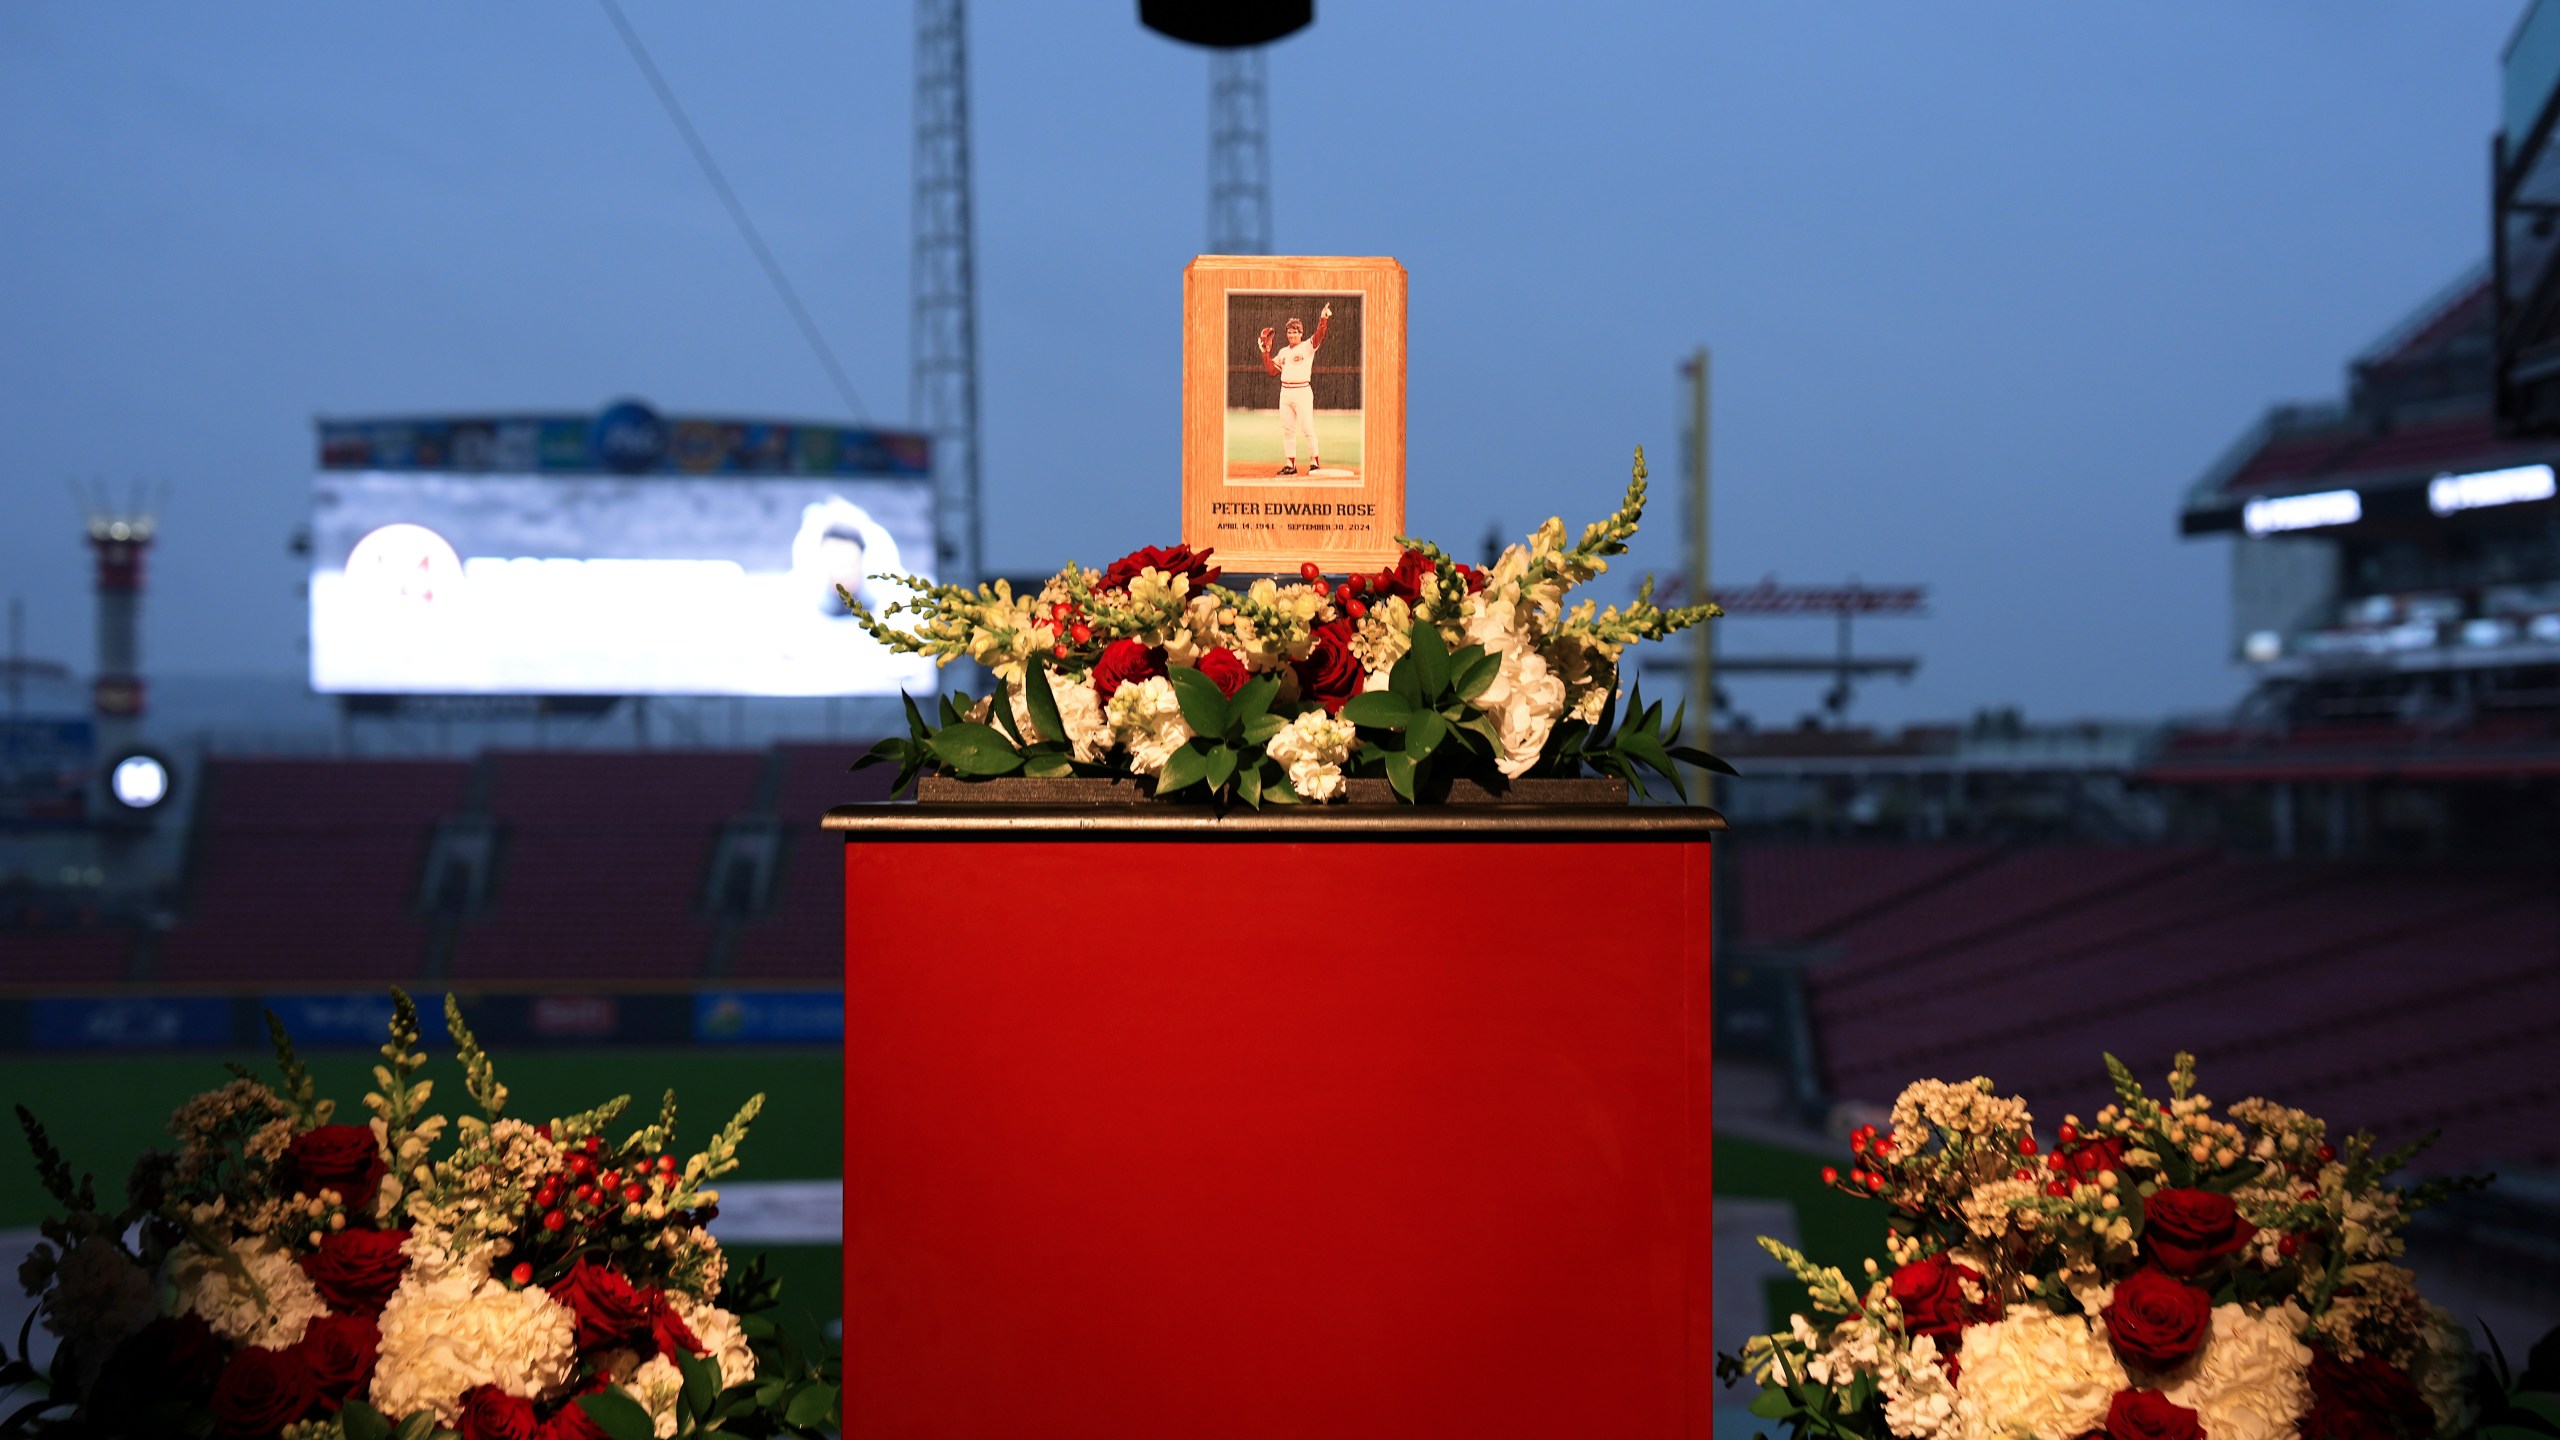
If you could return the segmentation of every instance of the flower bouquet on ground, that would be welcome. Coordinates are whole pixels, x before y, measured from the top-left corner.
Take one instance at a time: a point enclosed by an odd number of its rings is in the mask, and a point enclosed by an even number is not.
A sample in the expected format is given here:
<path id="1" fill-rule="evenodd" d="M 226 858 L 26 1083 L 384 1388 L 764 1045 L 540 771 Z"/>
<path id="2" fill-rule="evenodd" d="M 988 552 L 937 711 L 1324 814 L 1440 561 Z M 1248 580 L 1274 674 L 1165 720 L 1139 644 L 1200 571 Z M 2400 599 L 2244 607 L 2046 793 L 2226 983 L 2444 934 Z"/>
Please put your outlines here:
<path id="1" fill-rule="evenodd" d="M 934 721 L 908 699 L 909 734 L 884 741 L 858 765 L 896 763 L 900 791 L 926 769 L 963 779 L 1096 777 L 1142 780 L 1155 795 L 1272 805 L 1339 800 L 1350 776 L 1384 778 L 1403 801 L 1436 799 L 1457 779 L 1499 786 L 1526 777 L 1616 776 L 1642 795 L 1649 770 L 1686 798 L 1680 763 L 1732 773 L 1716 757 L 1679 743 L 1682 718 L 1631 697 L 1619 722 L 1621 657 L 1631 644 L 1677 632 L 1722 612 L 1710 602 L 1666 610 L 1655 605 L 1650 577 L 1624 608 L 1566 599 L 1626 549 L 1642 518 L 1646 474 L 1640 450 L 1621 508 L 1571 542 L 1556 518 L 1483 570 L 1455 561 L 1435 545 L 1408 539 L 1395 566 L 1372 574 L 1328 576 L 1311 560 L 1294 583 L 1263 577 L 1240 590 L 1226 586 L 1209 550 L 1144 548 L 1098 571 L 1070 564 L 1035 594 L 1016 595 L 1006 581 L 975 589 L 891 576 L 916 594 L 875 614 L 844 593 L 860 624 L 892 650 L 984 665 L 998 684 L 990 696 L 943 696 Z"/>
<path id="2" fill-rule="evenodd" d="M 1720 1362 L 1728 1384 L 1747 1377 L 1765 1387 L 1751 1409 L 1804 1435 L 2002 1440 L 2378 1440 L 2463 1434 L 2473 1417 L 2467 1332 L 2446 1312 L 2425 1302 L 2401 1257 L 2400 1229 L 2414 1211 L 2478 1180 L 2439 1181 L 2404 1189 L 2383 1183 L 2427 1142 L 2382 1154 L 2365 1133 L 2331 1141 L 2321 1119 L 2254 1098 L 2219 1114 L 2194 1090 L 2193 1057 L 2179 1055 L 2163 1101 L 2108 1056 L 2117 1099 L 2087 1122 L 2069 1116 L 2041 1143 L 2022 1100 L 1997 1096 L 1992 1081 L 1915 1083 L 1893 1106 L 1890 1129 L 1856 1131 L 1849 1174 L 1826 1168 L 1824 1182 L 1887 1206 L 1889 1272 L 1870 1259 L 1863 1285 L 1774 1241 L 1761 1240 L 1810 1289 L 1810 1311 Z"/>
<path id="3" fill-rule="evenodd" d="M 282 1084 L 272 1087 L 234 1066 L 235 1081 L 180 1105 L 169 1123 L 178 1147 L 146 1154 L 133 1168 L 122 1208 L 102 1206 L 92 1177 L 76 1178 L 38 1120 L 19 1106 L 43 1184 L 66 1213 L 49 1221 L 21 1276 L 58 1348 L 46 1373 L 28 1363 L 26 1330 L 0 1376 L 26 1398 L 0 1430 L 65 1436 L 282 1437 L 286 1440 L 637 1440 L 709 1433 L 818 1436 L 838 1426 L 837 1370 L 821 1344 L 752 1312 L 774 1306 L 776 1287 L 756 1272 L 736 1275 L 706 1229 L 761 1095 L 690 1155 L 678 1153 L 673 1091 L 652 1123 L 610 1137 L 629 1097 L 539 1125 L 501 1115 L 508 1095 L 450 999 L 445 1014 L 477 1112 L 452 1123 L 429 1112 L 415 1006 L 398 992 L 365 1124 L 339 1123 L 272 1015 Z"/>

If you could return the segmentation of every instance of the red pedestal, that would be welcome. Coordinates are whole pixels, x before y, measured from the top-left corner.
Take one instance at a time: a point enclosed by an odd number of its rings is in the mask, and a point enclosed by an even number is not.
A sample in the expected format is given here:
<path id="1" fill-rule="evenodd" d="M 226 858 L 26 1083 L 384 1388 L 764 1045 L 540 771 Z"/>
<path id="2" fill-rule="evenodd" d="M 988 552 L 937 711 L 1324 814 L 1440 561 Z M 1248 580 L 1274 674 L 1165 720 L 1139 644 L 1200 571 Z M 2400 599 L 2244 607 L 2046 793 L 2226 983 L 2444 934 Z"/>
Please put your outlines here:
<path id="1" fill-rule="evenodd" d="M 1229 818 L 1176 810 L 1009 812 L 1002 807 L 847 807 L 828 821 L 847 833 L 845 1419 L 851 1437 L 1273 1437 L 1707 1437 L 1712 1403 L 1709 1043 L 1708 812 L 1644 810 Z"/>

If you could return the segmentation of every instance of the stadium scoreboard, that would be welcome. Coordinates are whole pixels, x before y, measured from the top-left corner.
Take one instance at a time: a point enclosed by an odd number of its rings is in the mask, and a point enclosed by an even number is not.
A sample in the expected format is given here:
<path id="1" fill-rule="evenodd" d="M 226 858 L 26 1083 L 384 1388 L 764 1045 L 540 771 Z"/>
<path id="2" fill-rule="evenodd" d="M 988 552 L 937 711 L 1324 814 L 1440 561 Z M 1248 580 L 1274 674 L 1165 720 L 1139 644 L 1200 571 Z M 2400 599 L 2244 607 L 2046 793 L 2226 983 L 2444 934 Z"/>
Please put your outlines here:
<path id="1" fill-rule="evenodd" d="M 310 680 L 315 691 L 345 695 L 700 695 L 778 697 L 883 694 L 931 685 L 931 661 L 890 652 L 848 616 L 838 586 L 876 607 L 905 593 L 887 577 L 935 574 L 935 493 L 926 435 L 819 424 L 663 416 L 635 401 L 594 414 L 320 421 L 310 527 Z"/>

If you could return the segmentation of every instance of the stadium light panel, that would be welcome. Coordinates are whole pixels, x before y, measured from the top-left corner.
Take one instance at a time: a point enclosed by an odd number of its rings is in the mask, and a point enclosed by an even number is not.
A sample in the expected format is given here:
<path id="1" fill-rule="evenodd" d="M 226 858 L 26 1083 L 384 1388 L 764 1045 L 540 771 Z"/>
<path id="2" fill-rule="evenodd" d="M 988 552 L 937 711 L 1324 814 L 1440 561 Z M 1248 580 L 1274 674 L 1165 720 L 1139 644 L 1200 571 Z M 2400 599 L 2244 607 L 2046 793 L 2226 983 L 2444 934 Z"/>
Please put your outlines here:
<path id="1" fill-rule="evenodd" d="M 2429 508 L 2437 515 L 2444 516 L 2466 510 L 2553 499 L 2560 491 L 2553 465 L 2538 464 L 2465 474 L 2442 473 L 2429 483 L 2428 491 Z"/>
<path id="2" fill-rule="evenodd" d="M 2248 501 L 2242 513 L 2244 531 L 2253 536 L 2351 524 L 2361 519 L 2363 512 L 2360 496 L 2355 490 L 2337 490 L 2285 496 L 2262 497 Z"/>

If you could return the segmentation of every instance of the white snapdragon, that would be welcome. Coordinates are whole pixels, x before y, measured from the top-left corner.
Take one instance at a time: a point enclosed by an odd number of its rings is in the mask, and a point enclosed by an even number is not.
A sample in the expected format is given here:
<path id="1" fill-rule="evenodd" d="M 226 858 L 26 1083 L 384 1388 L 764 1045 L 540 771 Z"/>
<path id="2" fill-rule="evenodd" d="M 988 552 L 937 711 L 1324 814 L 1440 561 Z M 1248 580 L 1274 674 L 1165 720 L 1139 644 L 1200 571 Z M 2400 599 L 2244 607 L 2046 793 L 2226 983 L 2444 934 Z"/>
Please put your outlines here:
<path id="1" fill-rule="evenodd" d="M 1172 753 L 1193 738 L 1193 732 L 1181 714 L 1178 696 L 1167 678 L 1159 676 L 1118 686 L 1106 708 L 1111 734 L 1128 750 L 1132 772 L 1142 775 L 1159 774 Z"/>
<path id="2" fill-rule="evenodd" d="M 1297 717 L 1269 740 L 1265 752 L 1286 767 L 1290 784 L 1302 798 L 1317 802 L 1329 801 L 1341 793 L 1345 783 L 1340 769 L 1347 761 L 1356 736 L 1355 726 L 1315 709 Z"/>
<path id="3" fill-rule="evenodd" d="M 1463 625 L 1465 638 L 1498 658 L 1496 677 L 1472 703 L 1494 722 L 1501 747 L 1496 767 L 1508 778 L 1518 778 L 1535 765 L 1555 724 L 1566 708 L 1566 687 L 1534 645 L 1534 621 L 1518 597 L 1516 574 L 1508 585 L 1498 578 L 1512 555 L 1506 554 L 1493 583 L 1468 601 Z"/>
<path id="4" fill-rule="evenodd" d="M 220 1257 L 183 1243 L 169 1255 L 167 1274 L 176 1298 L 176 1313 L 196 1313 L 222 1338 L 240 1345 L 281 1350 L 298 1342 L 310 1321 L 328 1313 L 314 1286 L 283 1248 L 267 1240 L 250 1240 L 235 1247 L 232 1252 L 252 1283 L 244 1283 Z"/>
<path id="5" fill-rule="evenodd" d="M 662 1440 L 671 1440 L 678 1426 L 678 1407 L 683 1381 L 682 1372 L 668 1355 L 660 1354 L 642 1365 L 621 1384 L 628 1394 L 649 1413 L 655 1433 Z"/>

